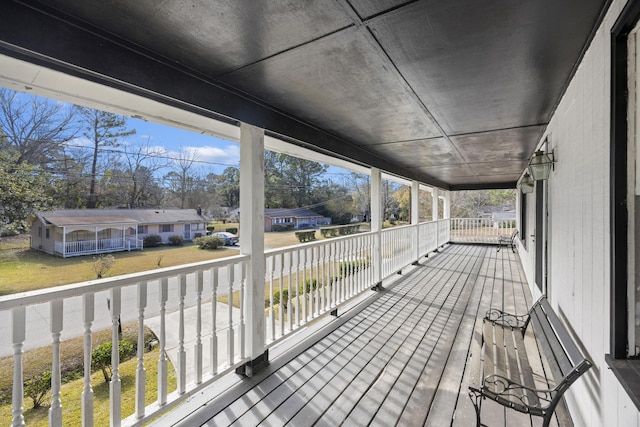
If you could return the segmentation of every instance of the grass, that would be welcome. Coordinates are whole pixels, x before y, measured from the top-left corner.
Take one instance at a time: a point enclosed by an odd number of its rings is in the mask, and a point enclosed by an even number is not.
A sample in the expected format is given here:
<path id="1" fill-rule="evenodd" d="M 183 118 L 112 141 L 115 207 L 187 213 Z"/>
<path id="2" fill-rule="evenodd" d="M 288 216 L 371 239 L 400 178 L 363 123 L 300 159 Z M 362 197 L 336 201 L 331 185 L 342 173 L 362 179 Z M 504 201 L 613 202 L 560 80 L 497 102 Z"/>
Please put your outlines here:
<path id="1" fill-rule="evenodd" d="M 70 427 L 81 427 L 81 395 L 83 387 L 83 379 L 81 378 L 62 385 L 61 390 L 61 398 L 63 409 L 63 416 L 62 425 Z M 109 426 L 110 403 L 109 398 L 109 384 L 105 383 L 102 373 L 98 371 L 92 375 L 91 382 L 94 393 L 94 421 L 96 426 Z M 120 373 L 122 392 L 122 402 L 121 406 L 123 419 L 135 412 L 135 382 L 137 359 L 133 358 L 120 364 Z M 146 371 L 146 379 L 145 400 L 147 406 L 157 399 L 157 363 L 159 355 L 159 349 L 157 348 L 144 354 L 144 364 Z M 25 399 L 24 404 L 24 413 L 26 424 L 30 426 L 47 426 L 49 405 L 34 409 L 30 399 Z M 11 403 L 0 406 L 0 419 L 9 422 L 11 418 Z M 174 370 L 170 368 L 168 378 L 168 391 L 170 392 L 176 389 L 177 380 Z"/>
<path id="2" fill-rule="evenodd" d="M 83 337 L 72 338 L 61 343 L 61 370 L 64 383 L 61 388 L 61 397 L 63 408 L 63 426 L 81 426 L 81 395 L 83 387 Z M 120 364 L 120 373 L 122 385 L 122 410 L 123 418 L 135 412 L 135 371 L 138 359 L 134 357 Z M 109 386 L 104 380 L 103 373 L 99 370 L 92 374 L 91 382 L 94 393 L 94 414 L 97 425 L 108 425 L 109 415 Z M 0 420 L 11 420 L 11 403 L 13 360 L 11 356 L 0 359 Z M 28 351 L 23 354 L 23 377 L 26 381 L 35 374 L 51 369 L 52 351 L 50 345 Z M 147 405 L 157 399 L 157 363 L 159 356 L 159 348 L 145 353 L 144 362 L 146 373 L 146 401 Z M 48 406 L 33 408 L 31 399 L 26 398 L 23 405 L 25 418 L 28 425 L 44 426 L 48 425 Z M 137 322 L 123 324 L 122 339 L 137 344 Z M 111 329 L 93 332 L 93 348 L 111 340 Z M 176 374 L 169 361 L 168 389 L 171 393 L 176 387 Z M 155 335 L 145 327 L 145 343 L 155 339 Z"/>
<path id="3" fill-rule="evenodd" d="M 95 279 L 96 275 L 92 268 L 95 256 L 74 257 L 65 259 L 30 249 L 28 237 L 20 236 L 22 238 L 0 239 L 0 296 L 14 293 L 34 290 Z M 162 267 L 166 267 L 232 256 L 238 253 L 238 249 L 224 248 L 210 251 L 199 249 L 196 245 L 189 244 L 179 247 L 172 247 L 166 246 L 131 252 L 117 252 L 112 254 L 116 260 L 115 265 L 110 269 L 105 277 L 110 277 L 125 274 L 151 270 Z M 41 279 L 46 276 L 46 280 Z"/>

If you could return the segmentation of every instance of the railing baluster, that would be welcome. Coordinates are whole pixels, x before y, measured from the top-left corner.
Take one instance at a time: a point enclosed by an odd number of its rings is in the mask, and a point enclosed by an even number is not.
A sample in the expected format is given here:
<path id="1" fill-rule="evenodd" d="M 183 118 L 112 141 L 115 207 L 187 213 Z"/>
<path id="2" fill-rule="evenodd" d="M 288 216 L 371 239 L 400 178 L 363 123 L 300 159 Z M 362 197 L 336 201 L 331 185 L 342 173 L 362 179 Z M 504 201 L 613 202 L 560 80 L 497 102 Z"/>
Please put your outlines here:
<path id="1" fill-rule="evenodd" d="M 137 287 L 138 330 L 137 358 L 136 377 L 136 417 L 139 419 L 144 417 L 145 412 L 146 371 L 144 365 L 144 352 L 145 348 L 144 333 L 144 314 L 147 303 L 147 282 L 140 282 Z"/>
<path id="2" fill-rule="evenodd" d="M 234 271 L 234 265 L 228 265 L 227 268 L 228 292 L 228 318 L 227 341 L 227 360 L 229 366 L 233 364 L 234 360 L 234 339 L 233 318 L 232 314 L 233 304 L 233 293 Z"/>
<path id="3" fill-rule="evenodd" d="M 266 268 L 269 273 L 269 277 L 268 281 L 269 285 L 269 296 L 268 294 L 269 302 L 269 329 L 271 336 L 271 340 L 275 340 L 276 332 L 275 310 L 274 307 L 274 288 L 273 284 L 274 280 L 274 269 L 276 263 L 274 257 L 268 257 L 265 264 Z M 283 304 L 282 303 L 282 299 L 283 295 L 279 291 L 279 305 Z"/>
<path id="4" fill-rule="evenodd" d="M 110 383 L 110 414 L 111 418 L 110 423 L 111 427 L 119 427 L 121 423 L 121 383 L 119 371 L 119 349 L 120 327 L 121 301 L 121 288 L 112 288 L 110 292 L 111 296 L 110 303 L 112 326 L 112 375 Z"/>
<path id="5" fill-rule="evenodd" d="M 210 339 L 210 356 L 211 366 L 210 371 L 212 376 L 217 373 L 218 365 L 218 348 L 217 325 L 217 299 L 218 277 L 218 267 L 210 269 L 212 288 L 212 299 L 211 303 L 212 317 L 212 335 Z"/>
<path id="6" fill-rule="evenodd" d="M 194 351 L 195 383 L 198 384 L 202 383 L 203 365 L 203 350 L 201 337 L 202 333 L 202 297 L 204 277 L 203 270 L 198 270 L 196 273 L 196 342 L 194 346 Z"/>
<path id="7" fill-rule="evenodd" d="M 158 363 L 158 406 L 164 406 L 167 402 L 168 367 L 166 352 L 166 303 L 168 299 L 168 278 L 165 277 L 160 280 L 159 298 L 160 308 L 160 334 L 159 338 L 160 352 Z"/>
<path id="8" fill-rule="evenodd" d="M 240 350 L 239 352 L 242 359 L 246 356 L 245 349 L 245 328 L 244 309 L 245 311 L 244 303 L 245 295 L 244 297 L 246 282 L 246 274 L 247 266 L 245 262 L 241 262 L 240 265 L 241 280 L 240 281 L 240 317 L 238 335 Z"/>
<path id="9" fill-rule="evenodd" d="M 280 263 L 279 272 L 279 290 L 280 294 L 279 315 L 280 336 L 283 336 L 285 333 L 284 326 L 285 328 L 284 315 L 285 315 L 284 308 L 287 304 L 286 298 L 283 292 L 283 285 L 284 277 L 283 273 L 284 269 L 284 261 L 285 259 L 282 253 L 278 255 Z"/>
<path id="10" fill-rule="evenodd" d="M 302 289 L 302 318 L 304 323 L 308 322 L 307 321 L 307 276 L 307 249 L 303 248 L 301 251 L 302 259 L 301 257 L 300 265 L 302 269 L 302 281 L 295 284 Z"/>
<path id="11" fill-rule="evenodd" d="M 185 326 L 184 321 L 185 300 L 186 292 L 186 275 L 181 273 L 178 277 L 179 283 L 179 309 L 178 342 L 178 353 L 177 357 L 178 371 L 178 394 L 183 394 L 186 390 L 186 353 L 184 345 Z"/>
<path id="12" fill-rule="evenodd" d="M 62 426 L 62 408 L 60 395 L 61 379 L 60 356 L 60 337 L 63 326 L 63 299 L 57 299 L 50 302 L 50 329 L 52 337 L 52 358 L 51 381 L 51 405 L 49 411 L 49 426 Z"/>
<path id="13" fill-rule="evenodd" d="M 24 306 L 19 306 L 12 309 L 12 333 L 13 355 L 13 368 L 12 407 L 12 427 L 24 426 L 25 422 L 23 414 L 23 401 L 24 397 L 23 388 L 23 344 L 25 339 L 26 321 L 26 312 Z"/>
<path id="14" fill-rule="evenodd" d="M 92 331 L 91 329 L 95 314 L 95 298 L 94 293 L 88 293 L 83 295 L 83 316 L 82 314 L 84 329 L 84 369 L 83 388 L 81 400 L 82 418 L 82 427 L 93 427 L 94 423 L 93 409 L 94 395 L 91 384 L 91 366 L 92 344 Z"/>
<path id="15" fill-rule="evenodd" d="M 294 310 L 295 322 L 295 326 L 298 327 L 300 326 L 300 316 L 302 311 L 300 301 L 300 291 L 298 286 L 300 274 L 300 250 L 295 250 L 294 252 L 296 256 L 294 260 L 292 257 L 292 268 L 296 268 L 291 276 L 292 279 L 295 275 L 295 281 L 290 283 L 292 291 L 295 295 L 295 306 Z"/>
<path id="16" fill-rule="evenodd" d="M 289 332 L 293 330 L 293 316 L 292 309 L 293 311 L 292 302 L 292 291 L 291 284 L 292 276 L 293 254 L 292 252 L 288 252 L 287 255 L 288 259 L 287 274 L 287 320 Z"/>

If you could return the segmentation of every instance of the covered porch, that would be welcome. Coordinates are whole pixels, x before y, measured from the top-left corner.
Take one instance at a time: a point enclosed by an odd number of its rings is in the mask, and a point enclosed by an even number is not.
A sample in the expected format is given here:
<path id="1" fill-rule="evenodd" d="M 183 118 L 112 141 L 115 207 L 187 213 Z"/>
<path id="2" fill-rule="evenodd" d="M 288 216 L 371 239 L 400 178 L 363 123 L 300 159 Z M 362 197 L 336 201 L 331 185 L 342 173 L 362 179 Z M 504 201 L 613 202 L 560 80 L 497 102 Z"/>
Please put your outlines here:
<path id="1" fill-rule="evenodd" d="M 494 246 L 448 245 L 439 252 L 404 270 L 401 276 L 384 285 L 384 291 L 368 295 L 366 299 L 339 316 L 319 323 L 289 340 L 298 343 L 273 347 L 270 365 L 256 376 L 242 380 L 233 374 L 196 394 L 187 402 L 155 422 L 156 426 L 177 425 L 189 426 L 200 425 L 401 425 L 466 426 L 475 424 L 475 413 L 468 395 L 469 358 L 479 350 L 482 318 L 488 309 L 496 308 L 518 314 L 525 314 L 532 301 L 518 255 L 510 251 L 497 252 Z M 486 403 L 483 407 L 483 422 L 489 425 L 530 425 L 529 416 Z M 553 425 L 567 425 L 554 420 Z"/>
<path id="2" fill-rule="evenodd" d="M 56 227 L 54 232 L 55 242 L 55 254 L 62 256 L 63 258 L 75 256 L 79 256 L 91 254 L 99 254 L 122 251 L 143 250 L 143 240 L 138 238 L 137 233 L 137 224 L 132 224 L 120 225 L 116 226 L 107 224 L 101 224 L 90 227 L 86 226 Z"/>

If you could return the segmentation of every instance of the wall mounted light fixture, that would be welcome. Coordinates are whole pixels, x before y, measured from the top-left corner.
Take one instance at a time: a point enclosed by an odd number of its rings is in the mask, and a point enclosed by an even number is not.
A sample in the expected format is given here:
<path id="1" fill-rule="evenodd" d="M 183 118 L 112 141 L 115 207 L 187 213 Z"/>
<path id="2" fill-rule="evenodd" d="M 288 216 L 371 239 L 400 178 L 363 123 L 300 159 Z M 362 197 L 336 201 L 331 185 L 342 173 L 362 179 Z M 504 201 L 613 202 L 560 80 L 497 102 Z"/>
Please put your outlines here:
<path id="1" fill-rule="evenodd" d="M 529 173 L 532 179 L 536 181 L 543 180 L 548 180 L 550 172 L 554 166 L 555 160 L 553 151 L 550 153 L 546 153 L 541 150 L 535 152 L 533 157 L 530 161 L 528 167 Z"/>
<path id="2" fill-rule="evenodd" d="M 520 182 L 520 188 L 523 194 L 528 194 L 533 192 L 534 188 L 534 181 L 528 173 L 525 173 Z"/>

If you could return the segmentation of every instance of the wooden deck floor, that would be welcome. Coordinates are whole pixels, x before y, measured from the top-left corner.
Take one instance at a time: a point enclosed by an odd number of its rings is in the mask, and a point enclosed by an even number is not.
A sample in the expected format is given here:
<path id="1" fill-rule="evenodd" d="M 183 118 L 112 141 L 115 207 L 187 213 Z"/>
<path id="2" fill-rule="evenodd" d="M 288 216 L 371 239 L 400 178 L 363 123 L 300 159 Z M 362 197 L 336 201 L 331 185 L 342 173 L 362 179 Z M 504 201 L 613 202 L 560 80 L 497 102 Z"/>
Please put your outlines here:
<path id="1" fill-rule="evenodd" d="M 480 319 L 490 307 L 523 314 L 532 303 L 518 256 L 509 250 L 496 251 L 496 246 L 449 245 L 444 250 L 415 267 L 401 279 L 381 292 L 362 309 L 351 310 L 332 322 L 330 326 L 272 362 L 268 368 L 255 378 L 245 380 L 174 424 L 219 426 L 228 425 L 251 426 L 255 425 L 332 426 L 344 425 L 409 426 L 470 426 L 475 424 L 475 415 L 467 394 L 467 362 L 478 335 Z M 490 425 L 513 425 L 500 410 L 493 413 Z"/>

